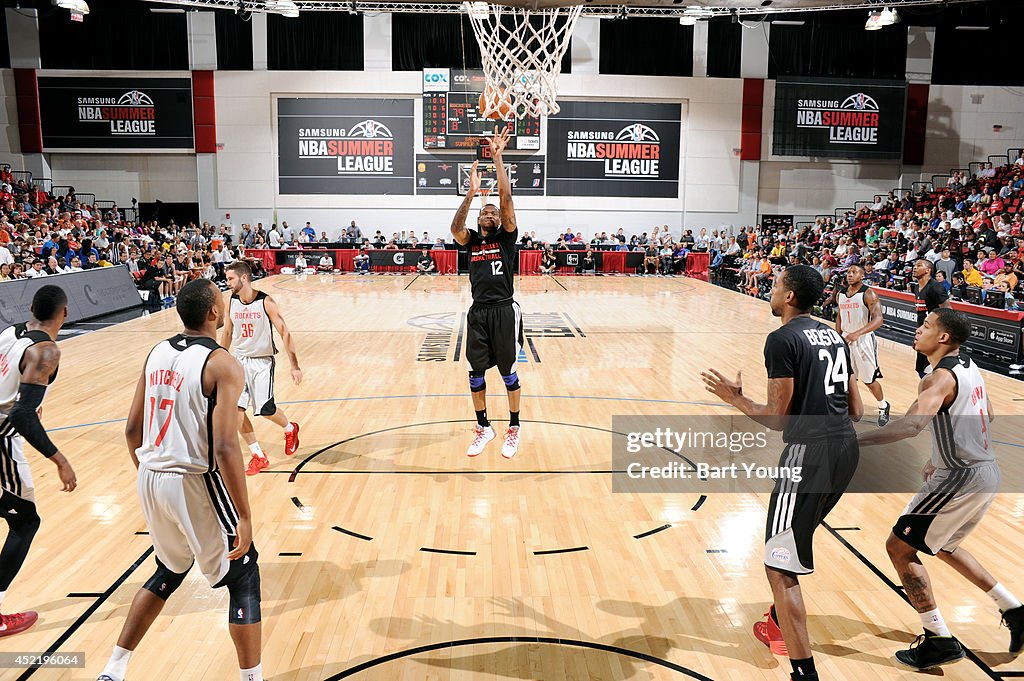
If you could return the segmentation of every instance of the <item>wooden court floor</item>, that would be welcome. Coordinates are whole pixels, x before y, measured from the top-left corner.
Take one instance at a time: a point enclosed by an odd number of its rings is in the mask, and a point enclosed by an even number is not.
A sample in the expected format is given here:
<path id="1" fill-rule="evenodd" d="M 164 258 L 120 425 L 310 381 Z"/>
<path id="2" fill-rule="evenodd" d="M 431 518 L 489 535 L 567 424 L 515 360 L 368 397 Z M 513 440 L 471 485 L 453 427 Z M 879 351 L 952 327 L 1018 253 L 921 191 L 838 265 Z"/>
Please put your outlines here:
<path id="1" fill-rule="evenodd" d="M 700 384 L 701 368 L 744 369 L 746 391 L 764 396 L 763 341 L 777 323 L 764 302 L 687 279 L 529 277 L 517 283 L 529 340 L 518 369 L 523 386 L 522 445 L 514 461 L 503 461 L 498 440 L 474 461 L 464 456 L 474 422 L 459 341 L 470 294 L 466 277 L 347 277 L 276 277 L 257 284 L 277 299 L 297 339 L 305 381 L 297 387 L 279 370 L 277 401 L 301 427 L 301 451 L 286 461 L 278 430 L 262 422 L 256 428 L 272 460 L 271 469 L 248 481 L 263 580 L 265 676 L 279 681 L 468 679 L 777 681 L 788 678 L 788 661 L 774 658 L 750 633 L 770 601 L 760 557 L 767 496 L 611 494 L 610 432 L 612 415 L 729 413 Z M 40 622 L 27 634 L 0 640 L 0 651 L 84 651 L 85 670 L 0 671 L 0 679 L 93 679 L 101 671 L 136 591 L 155 569 L 121 430 L 133 387 L 150 346 L 180 328 L 172 310 L 64 341 L 61 374 L 45 403 L 44 422 L 78 471 L 80 489 L 70 496 L 57 493 L 55 469 L 32 453 L 43 525 L 24 570 L 8 594 L 5 608 L 39 610 Z M 918 678 L 891 658 L 917 634 L 918 617 L 896 592 L 883 541 L 909 495 L 847 495 L 816 537 L 816 574 L 804 580 L 812 641 L 822 678 L 861 681 Z M 128 679 L 236 679 L 236 664 L 226 628 L 227 593 L 212 590 L 194 573 L 172 599 L 131 662 Z M 936 675 L 951 680 L 988 679 L 1024 668 L 1005 653 L 1008 636 L 989 600 L 941 565 L 929 563 L 946 621 L 976 655 Z M 967 544 L 1016 593 L 1023 594 L 1024 496 L 1004 493 Z M 880 355 L 886 393 L 899 412 L 911 403 L 917 382 L 910 348 L 882 340 Z M 1021 414 L 1020 382 L 987 373 L 997 414 Z M 500 379 L 491 371 L 489 412 L 501 435 L 508 414 Z"/>

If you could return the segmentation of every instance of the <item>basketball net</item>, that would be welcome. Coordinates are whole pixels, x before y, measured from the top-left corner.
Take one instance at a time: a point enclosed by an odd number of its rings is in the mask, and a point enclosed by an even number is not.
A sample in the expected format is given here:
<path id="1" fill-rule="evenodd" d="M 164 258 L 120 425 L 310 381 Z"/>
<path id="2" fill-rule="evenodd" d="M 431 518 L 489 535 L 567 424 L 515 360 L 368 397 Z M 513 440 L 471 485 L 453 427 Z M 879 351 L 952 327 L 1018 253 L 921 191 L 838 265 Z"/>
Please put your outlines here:
<path id="1" fill-rule="evenodd" d="M 530 9 L 479 2 L 466 2 L 463 6 L 470 18 L 481 53 L 486 81 L 483 116 L 510 113 L 519 119 L 529 116 L 539 117 L 557 114 L 560 109 L 557 103 L 558 83 L 562 59 L 570 44 L 569 40 L 583 5 Z"/>

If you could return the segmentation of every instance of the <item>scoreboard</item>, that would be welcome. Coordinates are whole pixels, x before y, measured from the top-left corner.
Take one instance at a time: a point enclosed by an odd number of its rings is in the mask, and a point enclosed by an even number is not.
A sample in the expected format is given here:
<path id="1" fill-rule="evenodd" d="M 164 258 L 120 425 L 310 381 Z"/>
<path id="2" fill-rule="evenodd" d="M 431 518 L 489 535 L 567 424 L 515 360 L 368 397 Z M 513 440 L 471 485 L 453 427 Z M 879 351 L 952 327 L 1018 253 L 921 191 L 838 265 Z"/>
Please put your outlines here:
<path id="1" fill-rule="evenodd" d="M 492 135 L 495 127 L 507 127 L 510 133 L 509 150 L 536 151 L 540 149 L 540 119 L 528 116 L 510 121 L 493 120 L 482 116 L 478 110 L 478 99 L 484 88 L 485 80 L 483 71 L 464 71 L 460 69 L 431 68 L 423 70 L 423 115 L 422 142 L 425 150 L 444 149 L 471 149 L 477 147 L 481 138 Z"/>

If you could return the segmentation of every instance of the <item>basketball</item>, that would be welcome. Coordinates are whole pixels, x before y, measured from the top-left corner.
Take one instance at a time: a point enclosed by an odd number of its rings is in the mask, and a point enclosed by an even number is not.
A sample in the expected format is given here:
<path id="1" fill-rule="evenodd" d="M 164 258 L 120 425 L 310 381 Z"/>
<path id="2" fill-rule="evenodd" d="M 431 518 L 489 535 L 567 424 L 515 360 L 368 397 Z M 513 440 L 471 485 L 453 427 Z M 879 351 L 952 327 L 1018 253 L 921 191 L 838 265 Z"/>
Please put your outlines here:
<path id="1" fill-rule="evenodd" d="M 510 104 L 504 98 L 504 88 L 488 84 L 480 95 L 478 101 L 478 110 L 481 115 L 486 115 L 488 118 L 496 120 L 509 120 L 512 116 L 512 110 Z M 486 111 L 491 113 L 485 114 Z"/>

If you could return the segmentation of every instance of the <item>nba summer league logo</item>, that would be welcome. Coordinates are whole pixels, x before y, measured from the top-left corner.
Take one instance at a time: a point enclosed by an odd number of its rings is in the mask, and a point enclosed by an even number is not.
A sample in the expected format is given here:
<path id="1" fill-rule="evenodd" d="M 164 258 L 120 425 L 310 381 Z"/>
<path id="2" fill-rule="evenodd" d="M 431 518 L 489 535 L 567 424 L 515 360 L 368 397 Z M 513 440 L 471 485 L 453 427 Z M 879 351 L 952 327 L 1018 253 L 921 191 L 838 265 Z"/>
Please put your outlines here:
<path id="1" fill-rule="evenodd" d="M 877 145 L 880 116 L 879 104 L 873 98 L 863 93 L 855 93 L 843 100 L 821 100 L 801 99 L 797 101 L 797 128 L 814 129 L 828 129 L 830 143 L 862 144 Z"/>
<path id="2" fill-rule="evenodd" d="M 447 312 L 417 316 L 407 320 L 407 325 L 426 331 L 416 357 L 417 362 L 460 362 L 463 358 L 466 317 L 464 313 Z M 570 316 L 564 313 L 554 312 L 550 313 L 525 313 L 521 316 L 526 346 L 521 351 L 518 361 L 522 363 L 532 360 L 536 363 L 540 363 L 541 359 L 535 339 L 542 338 L 585 338 L 586 335 Z"/>
<path id="3" fill-rule="evenodd" d="M 77 99 L 78 117 L 79 123 L 108 123 L 112 135 L 124 136 L 141 135 L 156 135 L 156 109 L 152 98 L 144 92 L 137 90 L 131 90 L 118 97 L 81 97 Z"/>
<path id="4" fill-rule="evenodd" d="M 602 131 L 589 131 L 571 130 L 567 132 L 567 160 L 571 162 L 603 162 L 604 177 L 610 178 L 633 177 L 645 177 L 658 178 L 660 171 L 660 138 L 652 128 L 642 123 L 637 122 L 624 127 L 617 133 Z"/>
<path id="5" fill-rule="evenodd" d="M 388 127 L 377 121 L 369 119 L 358 123 L 350 129 L 340 128 L 299 128 L 298 133 L 298 154 L 300 158 L 337 158 L 337 174 L 382 175 L 393 175 L 395 150 L 394 136 Z"/>

